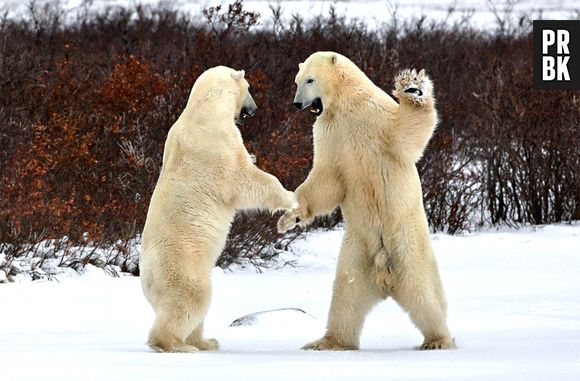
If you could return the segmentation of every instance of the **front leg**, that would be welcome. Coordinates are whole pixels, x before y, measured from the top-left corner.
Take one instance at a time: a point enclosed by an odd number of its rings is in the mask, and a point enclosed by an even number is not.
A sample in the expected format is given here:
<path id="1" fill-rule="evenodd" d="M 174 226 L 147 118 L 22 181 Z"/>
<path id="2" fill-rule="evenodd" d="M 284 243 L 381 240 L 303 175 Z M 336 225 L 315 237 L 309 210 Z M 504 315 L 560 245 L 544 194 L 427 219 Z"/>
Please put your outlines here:
<path id="1" fill-rule="evenodd" d="M 283 233 L 291 229 L 297 225 L 306 226 L 317 216 L 330 213 L 337 207 L 344 197 L 344 188 L 338 178 L 336 171 L 330 168 L 318 168 L 315 166 L 308 176 L 304 183 L 297 188 L 295 192 L 298 202 L 298 207 L 289 210 L 278 220 L 278 232 Z"/>
<path id="2" fill-rule="evenodd" d="M 275 176 L 267 173 L 252 165 L 249 169 L 235 197 L 234 203 L 234 207 L 239 210 L 252 209 L 267 209 L 273 211 L 284 209 L 291 209 L 297 206 L 296 198 L 293 192 L 286 190 Z"/>
<path id="3" fill-rule="evenodd" d="M 414 70 L 403 70 L 395 77 L 395 90 L 393 93 L 400 101 L 398 122 L 396 127 L 393 132 L 394 149 L 399 156 L 407 158 L 415 162 L 420 158 L 438 122 L 438 118 L 433 97 L 433 84 L 423 69 L 418 73 Z"/>

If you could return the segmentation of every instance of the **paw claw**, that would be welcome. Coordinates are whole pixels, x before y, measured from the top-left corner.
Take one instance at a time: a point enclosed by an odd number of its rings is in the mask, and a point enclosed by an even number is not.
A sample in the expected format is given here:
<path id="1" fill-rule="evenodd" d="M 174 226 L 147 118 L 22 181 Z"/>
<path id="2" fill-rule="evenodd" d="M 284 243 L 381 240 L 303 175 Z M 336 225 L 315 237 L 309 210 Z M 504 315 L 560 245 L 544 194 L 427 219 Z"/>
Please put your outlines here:
<path id="1" fill-rule="evenodd" d="M 432 82 L 422 69 L 418 74 L 416 70 L 404 69 L 395 77 L 395 86 L 394 95 L 401 100 L 406 100 L 417 105 L 421 105 L 426 102 L 426 98 L 431 96 L 432 92 Z"/>
<path id="2" fill-rule="evenodd" d="M 279 233 L 284 233 L 290 230 L 296 226 L 297 224 L 297 220 L 299 219 L 295 210 L 289 210 L 291 211 L 286 211 L 279 219 L 277 225 L 278 234 Z"/>
<path id="3" fill-rule="evenodd" d="M 216 339 L 212 338 L 208 339 L 203 340 L 203 342 L 198 344 L 198 348 L 201 350 L 205 350 L 214 351 L 219 349 L 219 343 Z"/>
<path id="4" fill-rule="evenodd" d="M 350 345 L 346 345 L 342 344 L 331 338 L 324 337 L 320 339 L 312 342 L 305 345 L 300 349 L 305 350 L 314 350 L 319 351 L 324 350 L 337 351 L 358 350 L 358 346 Z"/>
<path id="5" fill-rule="evenodd" d="M 427 341 L 426 341 L 417 349 L 421 350 L 428 350 L 455 349 L 457 348 L 454 339 L 448 338 L 443 338 L 439 339 Z"/>

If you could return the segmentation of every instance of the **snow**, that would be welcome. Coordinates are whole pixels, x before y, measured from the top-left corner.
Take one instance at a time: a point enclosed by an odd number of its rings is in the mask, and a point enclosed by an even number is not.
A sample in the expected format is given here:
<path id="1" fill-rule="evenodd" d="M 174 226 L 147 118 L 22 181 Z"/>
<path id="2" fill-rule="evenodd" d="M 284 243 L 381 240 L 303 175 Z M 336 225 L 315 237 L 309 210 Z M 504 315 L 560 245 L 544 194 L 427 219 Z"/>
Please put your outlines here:
<path id="1" fill-rule="evenodd" d="M 446 20 L 452 22 L 461 20 L 465 15 L 472 15 L 470 23 L 481 28 L 496 27 L 496 20 L 493 9 L 500 15 L 505 15 L 506 10 L 510 9 L 509 3 L 514 3 L 513 7 L 512 18 L 517 21 L 519 16 L 524 15 L 531 19 L 577 19 L 580 9 L 577 0 L 545 0 L 540 3 L 533 0 L 494 0 L 490 2 L 483 0 L 442 0 L 438 1 L 422 0 L 407 1 L 399 0 L 386 1 L 382 0 L 355 0 L 351 1 L 307 0 L 274 1 L 268 0 L 244 0 L 244 9 L 259 12 L 262 16 L 262 23 L 267 27 L 272 14 L 271 8 L 280 5 L 283 10 L 282 14 L 288 19 L 294 14 L 299 14 L 308 20 L 323 14 L 327 15 L 331 7 L 334 7 L 338 15 L 343 15 L 350 19 L 364 20 L 369 27 L 374 28 L 392 21 L 392 13 L 395 9 L 398 20 L 414 18 L 424 16 L 429 20 Z M 73 11 L 80 9 L 84 1 L 92 9 L 102 9 L 106 7 L 125 6 L 132 6 L 136 4 L 153 5 L 166 5 L 198 17 L 203 9 L 220 4 L 228 5 L 234 0 L 200 0 L 196 1 L 186 0 L 171 0 L 167 1 L 151 0 L 92 0 L 87 2 L 83 0 L 61 0 L 60 4 L 65 9 Z M 5 8 L 11 16 L 25 14 L 28 2 L 13 0 L 0 0 L 0 9 Z M 37 0 L 37 7 L 47 3 L 55 3 L 51 0 Z M 449 15 L 450 8 L 454 9 L 453 14 Z"/>
<path id="2" fill-rule="evenodd" d="M 496 230 L 458 236 L 435 234 L 433 240 L 449 303 L 449 323 L 460 349 L 452 351 L 417 351 L 412 348 L 421 343 L 421 335 L 392 300 L 381 303 L 368 317 L 362 337 L 360 352 L 304 352 L 297 348 L 322 335 L 330 300 L 334 269 L 342 230 L 315 232 L 296 242 L 287 258 L 295 264 L 258 273 L 248 271 L 226 272 L 218 268 L 213 272 L 214 295 L 206 326 L 207 335 L 221 340 L 221 351 L 190 354 L 157 354 L 143 344 L 154 315 L 142 294 L 138 278 L 126 276 L 115 278 L 90 265 L 82 276 L 57 280 L 0 284 L 0 379 L 9 381 L 30 380 L 178 380 L 188 379 L 237 380 L 294 380 L 299 379 L 382 380 L 580 380 L 580 224 L 557 225 Z M 259 314 L 252 325 L 229 326 L 236 319 L 250 313 L 288 307 L 301 308 L 309 314 L 288 310 Z"/>
<path id="3" fill-rule="evenodd" d="M 139 256 L 138 250 L 140 246 L 140 237 L 136 237 L 128 242 L 119 241 L 107 247 L 95 247 L 93 241 L 88 240 L 88 233 L 83 233 L 87 238 L 84 246 L 79 246 L 70 242 L 66 236 L 60 239 L 47 239 L 36 243 L 22 245 L 20 255 L 6 263 L 7 253 L 14 251 L 10 244 L 0 245 L 0 282 L 34 280 L 77 275 L 76 268 L 82 268 L 85 263 L 97 264 L 111 275 L 117 275 L 123 271 L 133 272 L 137 269 Z"/>

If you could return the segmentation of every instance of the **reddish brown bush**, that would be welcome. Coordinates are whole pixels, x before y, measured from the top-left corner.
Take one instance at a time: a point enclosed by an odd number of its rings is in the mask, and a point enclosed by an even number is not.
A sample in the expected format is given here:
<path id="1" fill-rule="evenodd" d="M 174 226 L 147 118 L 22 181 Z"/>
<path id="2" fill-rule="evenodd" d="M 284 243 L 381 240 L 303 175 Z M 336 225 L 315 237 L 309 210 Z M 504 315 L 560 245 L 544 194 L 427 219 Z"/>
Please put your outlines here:
<path id="1" fill-rule="evenodd" d="M 316 50 L 337 50 L 352 58 L 375 82 L 390 93 L 394 74 L 404 67 L 425 67 L 435 83 L 441 123 L 418 167 L 423 180 L 426 210 L 433 229 L 454 232 L 486 223 L 544 223 L 580 219 L 580 96 L 578 92 L 542 92 L 531 89 L 531 36 L 526 19 L 519 28 L 493 35 L 461 25 L 428 24 L 422 20 L 369 32 L 362 24 L 348 24 L 335 14 L 306 23 L 296 17 L 286 25 L 275 19 L 274 29 L 249 30 L 259 19 L 236 3 L 227 9 L 211 8 L 195 19 L 170 10 L 141 7 L 108 9 L 96 14 L 81 14 L 75 22 L 63 24 L 58 10 L 36 11 L 30 21 L 3 19 L 0 25 L 0 242 L 20 242 L 25 237 L 58 237 L 65 235 L 78 242 L 86 231 L 98 246 L 135 237 L 142 229 L 150 197 L 158 175 L 166 133 L 183 108 L 195 78 L 207 68 L 220 64 L 246 70 L 259 111 L 241 130 L 249 151 L 257 156 L 259 167 L 279 177 L 284 185 L 292 190 L 306 178 L 312 158 L 311 116 L 292 110 L 293 79 L 299 63 Z M 226 265 L 241 257 L 271 256 L 270 243 L 279 239 L 270 216 L 238 217 L 220 263 Z M 328 226 L 340 221 L 339 212 L 319 223 Z"/>

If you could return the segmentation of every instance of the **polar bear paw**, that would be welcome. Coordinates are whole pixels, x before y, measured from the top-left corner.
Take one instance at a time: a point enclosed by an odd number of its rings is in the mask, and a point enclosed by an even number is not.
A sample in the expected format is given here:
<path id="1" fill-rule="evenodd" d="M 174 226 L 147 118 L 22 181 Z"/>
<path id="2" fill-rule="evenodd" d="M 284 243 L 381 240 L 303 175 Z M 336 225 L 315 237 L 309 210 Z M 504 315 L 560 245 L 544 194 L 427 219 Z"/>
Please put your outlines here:
<path id="1" fill-rule="evenodd" d="M 196 346 L 184 344 L 178 345 L 168 346 L 170 347 L 148 343 L 151 348 L 155 351 L 161 353 L 195 353 L 199 351 L 199 350 Z"/>
<path id="2" fill-rule="evenodd" d="M 277 225 L 277 229 L 279 233 L 284 233 L 294 228 L 300 221 L 300 213 L 298 208 L 294 208 L 286 211 L 279 219 Z"/>
<path id="3" fill-rule="evenodd" d="M 307 344 L 302 347 L 303 350 L 318 350 L 318 351 L 322 350 L 339 351 L 358 350 L 358 347 L 354 345 L 345 345 L 330 337 L 325 336 L 320 339 Z"/>
<path id="4" fill-rule="evenodd" d="M 401 102 L 406 101 L 418 106 L 424 105 L 428 99 L 432 98 L 433 88 L 433 84 L 426 74 L 424 69 L 418 72 L 414 69 L 404 69 L 395 78 L 395 89 L 393 93 Z"/>
<path id="5" fill-rule="evenodd" d="M 199 350 L 204 351 L 214 351 L 219 349 L 219 342 L 215 339 L 212 338 L 208 339 L 198 340 L 195 344 L 195 345 Z"/>
<path id="6" fill-rule="evenodd" d="M 432 340 L 425 340 L 425 342 L 417 349 L 422 350 L 428 350 L 451 349 L 455 349 L 457 348 L 455 342 L 452 338 L 449 338 L 445 337 L 447 338 L 443 338 Z"/>
<path id="7" fill-rule="evenodd" d="M 219 343 L 216 339 L 212 338 L 206 339 L 200 337 L 196 335 L 192 335 L 186 339 L 186 344 L 192 346 L 196 347 L 199 351 L 214 351 L 219 349 Z"/>

